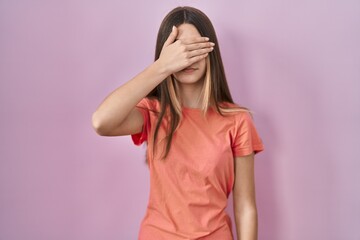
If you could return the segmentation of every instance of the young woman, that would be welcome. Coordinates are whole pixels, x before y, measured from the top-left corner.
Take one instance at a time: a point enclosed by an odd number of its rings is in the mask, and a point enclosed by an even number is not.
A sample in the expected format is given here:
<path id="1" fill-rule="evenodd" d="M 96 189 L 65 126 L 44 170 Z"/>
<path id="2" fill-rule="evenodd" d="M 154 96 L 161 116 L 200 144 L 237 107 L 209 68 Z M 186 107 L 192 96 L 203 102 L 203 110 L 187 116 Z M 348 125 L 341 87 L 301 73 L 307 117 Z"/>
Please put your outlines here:
<path id="1" fill-rule="evenodd" d="M 147 144 L 146 159 L 150 172 L 150 195 L 146 213 L 140 227 L 139 240 L 177 240 L 192 239 L 215 240 L 232 240 L 231 220 L 225 211 L 229 194 L 233 191 L 234 214 L 238 239 L 245 240 L 257 240 L 257 215 L 254 178 L 254 155 L 263 150 L 263 145 L 252 120 L 252 116 L 246 108 L 239 106 L 233 102 L 226 80 L 218 43 L 214 28 L 206 15 L 199 10 L 191 7 L 176 7 L 163 20 L 158 33 L 154 62 L 131 80 L 113 91 L 100 105 L 92 117 L 93 127 L 100 136 L 115 136 L 130 135 L 135 145 L 141 145 L 145 140 Z"/>

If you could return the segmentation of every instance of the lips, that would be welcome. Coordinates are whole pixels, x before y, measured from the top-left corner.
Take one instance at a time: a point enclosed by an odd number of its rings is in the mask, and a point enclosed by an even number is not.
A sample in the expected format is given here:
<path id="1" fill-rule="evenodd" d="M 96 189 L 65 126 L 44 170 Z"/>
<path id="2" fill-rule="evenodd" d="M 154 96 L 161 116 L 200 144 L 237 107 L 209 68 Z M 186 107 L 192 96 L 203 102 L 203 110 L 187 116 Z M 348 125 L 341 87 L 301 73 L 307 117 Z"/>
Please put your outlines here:
<path id="1" fill-rule="evenodd" d="M 184 69 L 181 71 L 190 72 L 197 70 L 197 68 L 196 68 L 189 67 Z"/>

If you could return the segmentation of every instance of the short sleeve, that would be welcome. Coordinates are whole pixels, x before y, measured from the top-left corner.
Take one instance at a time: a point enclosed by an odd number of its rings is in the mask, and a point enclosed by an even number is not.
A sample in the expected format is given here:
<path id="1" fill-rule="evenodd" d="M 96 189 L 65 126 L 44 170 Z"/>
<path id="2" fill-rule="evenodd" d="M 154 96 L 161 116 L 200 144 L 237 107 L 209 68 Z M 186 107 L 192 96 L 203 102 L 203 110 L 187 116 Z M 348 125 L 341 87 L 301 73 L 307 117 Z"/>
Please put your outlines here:
<path id="1" fill-rule="evenodd" d="M 134 144 L 139 146 L 140 145 L 145 141 L 147 141 L 149 131 L 150 127 L 149 105 L 149 101 L 148 98 L 144 97 L 135 107 L 141 112 L 144 122 L 141 132 L 134 134 L 131 135 L 132 140 Z"/>
<path id="2" fill-rule="evenodd" d="M 253 151 L 255 154 L 264 150 L 263 142 L 258 133 L 256 129 L 252 118 L 249 112 L 243 112 L 235 117 L 235 127 L 232 145 L 232 149 L 234 157 L 241 156 L 245 156 L 251 154 Z"/>

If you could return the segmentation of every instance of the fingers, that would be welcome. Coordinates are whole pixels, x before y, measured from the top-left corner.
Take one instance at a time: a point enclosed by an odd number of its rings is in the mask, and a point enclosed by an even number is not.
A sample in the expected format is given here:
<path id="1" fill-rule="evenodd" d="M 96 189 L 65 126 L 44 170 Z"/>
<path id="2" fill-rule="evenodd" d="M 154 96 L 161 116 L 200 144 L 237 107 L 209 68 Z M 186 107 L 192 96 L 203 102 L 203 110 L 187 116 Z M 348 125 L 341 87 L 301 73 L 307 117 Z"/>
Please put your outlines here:
<path id="1" fill-rule="evenodd" d="M 208 42 L 209 40 L 209 38 L 207 37 L 193 37 L 189 38 L 186 38 L 181 40 L 182 43 L 187 45 L 197 43 Z"/>
<path id="2" fill-rule="evenodd" d="M 189 66 L 196 62 L 197 62 L 207 57 L 208 55 L 208 53 L 206 53 L 204 54 L 195 56 L 195 57 L 190 58 L 189 62 Z"/>
<path id="3" fill-rule="evenodd" d="M 211 42 L 204 42 L 202 43 L 195 43 L 187 45 L 186 46 L 186 50 L 192 51 L 193 50 L 201 49 L 206 48 L 210 48 L 215 46 L 215 43 Z"/>
<path id="4" fill-rule="evenodd" d="M 189 38 L 183 39 L 176 41 L 177 46 L 182 46 L 182 50 L 188 60 L 188 62 L 190 65 L 194 63 L 203 59 L 208 56 L 208 54 L 214 50 L 215 43 L 211 42 L 209 42 L 207 37 L 199 37 L 195 38 Z"/>
<path id="5" fill-rule="evenodd" d="M 176 43 L 179 47 L 181 46 L 183 52 L 187 55 L 185 55 L 188 59 L 203 55 L 201 58 L 206 57 L 209 52 L 213 51 L 215 44 L 216 43 L 210 42 L 209 42 L 207 37 L 197 37 L 195 38 L 187 38 L 179 40 L 176 41 Z M 206 40 L 205 42 L 203 41 Z"/>
<path id="6" fill-rule="evenodd" d="M 209 53 L 214 50 L 215 43 L 209 42 L 209 37 L 189 37 L 183 38 L 176 40 L 179 32 L 177 28 L 174 26 L 171 32 L 163 45 L 160 55 L 159 60 L 166 67 L 168 72 L 171 73 L 176 72 L 186 67 L 207 57 Z"/>
<path id="7" fill-rule="evenodd" d="M 201 55 L 207 54 L 208 53 L 212 51 L 213 51 L 214 48 L 212 47 L 206 47 L 208 48 L 204 48 L 191 51 L 188 53 L 188 57 L 191 58 Z"/>
<path id="8" fill-rule="evenodd" d="M 165 47 L 169 45 L 174 42 L 178 34 L 178 30 L 174 25 L 172 28 L 172 31 L 167 39 L 164 44 L 163 47 Z"/>

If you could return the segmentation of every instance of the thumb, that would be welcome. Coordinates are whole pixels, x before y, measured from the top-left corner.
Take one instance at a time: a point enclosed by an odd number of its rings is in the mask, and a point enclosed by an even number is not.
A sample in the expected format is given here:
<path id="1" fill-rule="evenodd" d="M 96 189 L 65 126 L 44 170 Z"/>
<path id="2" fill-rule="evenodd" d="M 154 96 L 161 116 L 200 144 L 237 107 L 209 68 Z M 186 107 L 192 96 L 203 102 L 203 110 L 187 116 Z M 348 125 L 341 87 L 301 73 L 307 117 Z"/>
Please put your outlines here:
<path id="1" fill-rule="evenodd" d="M 174 42 L 178 34 L 178 30 L 176 26 L 174 26 L 173 25 L 172 30 L 169 36 L 165 42 L 163 47 L 165 47 L 169 45 Z"/>

